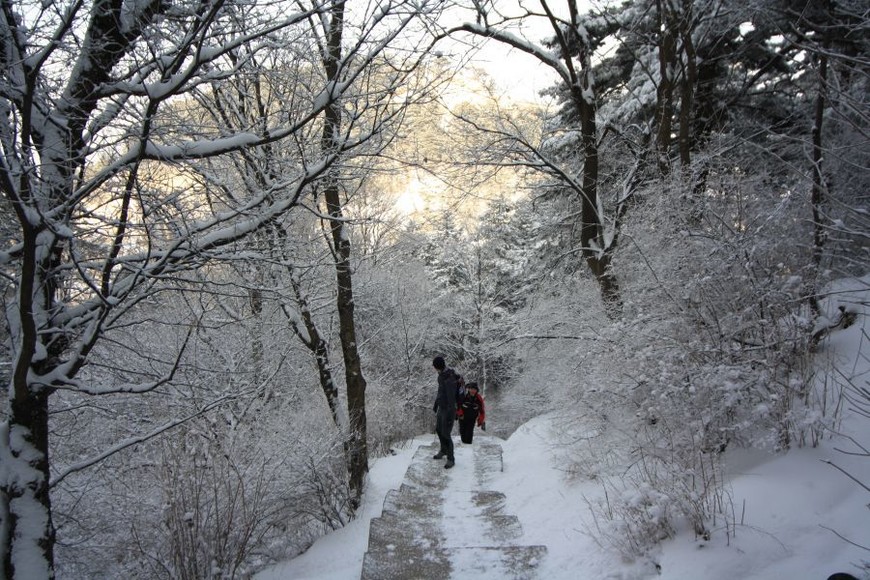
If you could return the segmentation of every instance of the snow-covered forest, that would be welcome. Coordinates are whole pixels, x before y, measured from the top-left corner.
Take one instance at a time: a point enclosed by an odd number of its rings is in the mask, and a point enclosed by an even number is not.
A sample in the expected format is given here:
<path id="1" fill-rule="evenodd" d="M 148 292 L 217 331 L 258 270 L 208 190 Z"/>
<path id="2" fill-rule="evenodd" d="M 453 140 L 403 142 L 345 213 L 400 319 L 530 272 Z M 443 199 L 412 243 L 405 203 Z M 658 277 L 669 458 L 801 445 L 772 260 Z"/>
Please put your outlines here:
<path id="1" fill-rule="evenodd" d="M 365 491 L 369 463 L 398 442 L 431 432 L 435 354 L 480 385 L 488 404 L 488 433 L 505 437 L 531 418 L 560 409 L 579 433 L 619 428 L 604 450 L 578 435 L 567 474 L 592 480 L 626 457 L 634 458 L 620 485 L 633 486 L 661 511 L 615 503 L 597 517 L 620 519 L 622 531 L 610 542 L 629 559 L 673 535 L 676 520 L 688 522 L 700 538 L 720 532 L 711 523 L 725 517 L 718 468 L 726 450 L 761 449 L 777 454 L 815 445 L 836 433 L 847 400 L 870 412 L 867 379 L 822 372 L 810 362 L 831 334 L 854 323 L 868 267 L 870 158 L 870 13 L 862 0 L 629 0 L 618 2 L 434 0 L 206 2 L 0 0 L 0 190 L 3 380 L 9 394 L 0 405 L 0 558 L 5 578 L 241 578 L 300 553 L 319 537 L 352 521 Z M 547 69 L 555 81 L 538 103 L 516 101 L 470 61 L 483 43 Z"/>

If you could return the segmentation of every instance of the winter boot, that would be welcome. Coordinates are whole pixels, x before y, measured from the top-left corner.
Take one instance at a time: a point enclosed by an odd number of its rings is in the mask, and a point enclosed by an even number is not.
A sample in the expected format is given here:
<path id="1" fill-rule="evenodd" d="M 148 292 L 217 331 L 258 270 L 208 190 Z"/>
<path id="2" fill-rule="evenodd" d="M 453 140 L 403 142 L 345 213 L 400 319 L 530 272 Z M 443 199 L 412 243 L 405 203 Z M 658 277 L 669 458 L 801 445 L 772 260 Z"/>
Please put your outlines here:
<path id="1" fill-rule="evenodd" d="M 449 469 L 453 467 L 455 464 L 455 462 L 453 458 L 448 458 L 448 459 L 444 466 L 445 469 Z"/>
<path id="2" fill-rule="evenodd" d="M 439 451 L 438 453 L 433 456 L 433 459 L 437 459 L 435 460 L 441 459 L 445 457 L 445 453 L 443 451 Z"/>

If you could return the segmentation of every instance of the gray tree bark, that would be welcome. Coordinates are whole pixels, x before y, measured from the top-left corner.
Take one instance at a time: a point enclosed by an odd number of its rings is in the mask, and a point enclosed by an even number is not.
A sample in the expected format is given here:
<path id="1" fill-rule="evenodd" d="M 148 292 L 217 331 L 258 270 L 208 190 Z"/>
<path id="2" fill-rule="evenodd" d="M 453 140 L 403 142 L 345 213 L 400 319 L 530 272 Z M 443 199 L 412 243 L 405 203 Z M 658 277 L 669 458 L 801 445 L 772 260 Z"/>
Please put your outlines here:
<path id="1" fill-rule="evenodd" d="M 348 463 L 351 492 L 354 496 L 352 506 L 356 508 L 361 500 L 365 475 L 368 471 L 367 423 L 365 406 L 366 384 L 359 355 L 354 314 L 353 278 L 351 264 L 351 243 L 346 231 L 338 176 L 334 170 L 327 177 L 323 191 L 330 222 L 330 229 L 337 284 L 337 306 L 340 328 L 339 332 L 345 366 L 349 426 Z M 332 3 L 324 64 L 328 86 L 340 82 L 345 1 L 336 0 Z M 336 151 L 340 146 L 336 138 L 341 130 L 341 103 L 336 99 L 325 110 L 321 145 L 324 151 Z"/>

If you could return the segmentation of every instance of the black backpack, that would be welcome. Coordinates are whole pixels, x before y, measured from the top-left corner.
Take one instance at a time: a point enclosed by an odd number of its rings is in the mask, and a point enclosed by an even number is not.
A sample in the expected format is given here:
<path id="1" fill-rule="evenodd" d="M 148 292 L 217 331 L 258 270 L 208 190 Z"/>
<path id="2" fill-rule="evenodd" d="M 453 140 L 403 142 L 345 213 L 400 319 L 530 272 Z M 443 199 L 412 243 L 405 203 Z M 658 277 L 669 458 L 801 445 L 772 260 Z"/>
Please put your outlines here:
<path id="1" fill-rule="evenodd" d="M 456 384 L 456 397 L 457 405 L 465 395 L 467 391 L 466 390 L 465 381 L 463 377 L 454 371 L 455 378 Z"/>

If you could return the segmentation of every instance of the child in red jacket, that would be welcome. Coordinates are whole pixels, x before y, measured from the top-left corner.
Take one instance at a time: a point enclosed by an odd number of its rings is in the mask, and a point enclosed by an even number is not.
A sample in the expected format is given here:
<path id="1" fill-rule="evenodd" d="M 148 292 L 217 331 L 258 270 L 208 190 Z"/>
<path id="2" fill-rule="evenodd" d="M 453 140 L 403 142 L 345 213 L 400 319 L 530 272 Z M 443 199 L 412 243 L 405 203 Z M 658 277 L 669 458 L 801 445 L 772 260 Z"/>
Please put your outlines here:
<path id="1" fill-rule="evenodd" d="M 485 431 L 485 407 L 483 398 L 478 392 L 478 387 L 476 382 L 471 382 L 466 385 L 466 392 L 457 403 L 457 417 L 459 421 L 459 430 L 462 443 L 471 444 L 472 442 L 475 423 Z"/>

